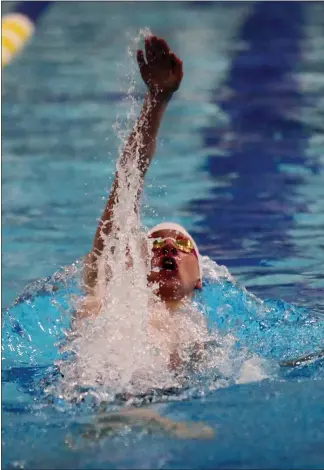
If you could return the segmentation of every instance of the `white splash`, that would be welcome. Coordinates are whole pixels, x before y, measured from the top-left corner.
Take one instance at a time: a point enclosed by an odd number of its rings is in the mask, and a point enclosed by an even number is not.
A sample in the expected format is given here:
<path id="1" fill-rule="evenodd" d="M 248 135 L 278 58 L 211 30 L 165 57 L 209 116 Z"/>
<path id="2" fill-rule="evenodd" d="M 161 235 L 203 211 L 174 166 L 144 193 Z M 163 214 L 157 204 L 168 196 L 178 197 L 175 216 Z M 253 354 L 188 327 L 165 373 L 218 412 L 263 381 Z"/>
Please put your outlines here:
<path id="1" fill-rule="evenodd" d="M 77 329 L 69 333 L 65 349 L 75 354 L 72 359 L 59 362 L 60 371 L 63 376 L 57 393 L 65 399 L 81 399 L 85 393 L 91 393 L 99 400 L 107 400 L 119 392 L 142 393 L 149 389 L 179 386 L 180 382 L 168 369 L 169 358 L 158 349 L 148 332 L 149 317 L 153 299 L 152 289 L 147 286 L 147 277 L 149 264 L 148 253 L 144 250 L 142 230 L 139 215 L 138 189 L 141 184 L 141 177 L 138 167 L 141 146 L 140 135 L 137 135 L 137 145 L 131 164 L 125 165 L 123 158 L 118 158 L 117 167 L 119 183 L 118 190 L 118 206 L 113 217 L 114 229 L 110 235 L 105 237 L 104 251 L 100 259 L 98 281 L 94 298 L 87 301 L 96 303 L 100 313 L 94 318 L 85 319 L 79 322 Z M 134 55 L 135 47 L 129 47 L 128 54 L 130 61 L 129 86 L 126 100 L 128 104 L 127 121 L 125 128 L 118 121 L 114 127 L 120 142 L 120 157 L 124 150 L 130 130 L 138 113 L 138 104 L 133 96 L 136 86 L 135 73 L 136 69 Z M 233 375 L 233 369 L 229 360 L 233 337 L 222 338 L 222 346 L 207 357 L 204 367 L 210 369 L 217 365 L 219 370 L 229 376 Z M 224 266 L 219 266 L 207 257 L 202 257 L 204 276 L 214 280 L 224 277 L 231 279 L 229 272 Z M 136 46 L 143 37 L 150 34 L 150 30 L 141 30 L 138 36 L 132 40 L 132 46 Z M 242 379 L 254 373 L 251 367 L 248 374 L 246 364 L 242 374 Z M 195 331 L 202 342 L 206 340 L 205 332 Z M 220 342 L 216 331 L 212 337 Z M 190 326 L 183 324 L 184 331 Z M 159 308 L 155 302 L 154 308 Z"/>
<path id="2" fill-rule="evenodd" d="M 239 375 L 237 379 L 237 383 L 241 383 L 242 384 L 246 383 L 259 381 L 263 380 L 272 376 L 273 374 L 270 375 L 267 371 L 269 368 L 269 362 L 255 356 L 244 361 L 240 370 Z"/>

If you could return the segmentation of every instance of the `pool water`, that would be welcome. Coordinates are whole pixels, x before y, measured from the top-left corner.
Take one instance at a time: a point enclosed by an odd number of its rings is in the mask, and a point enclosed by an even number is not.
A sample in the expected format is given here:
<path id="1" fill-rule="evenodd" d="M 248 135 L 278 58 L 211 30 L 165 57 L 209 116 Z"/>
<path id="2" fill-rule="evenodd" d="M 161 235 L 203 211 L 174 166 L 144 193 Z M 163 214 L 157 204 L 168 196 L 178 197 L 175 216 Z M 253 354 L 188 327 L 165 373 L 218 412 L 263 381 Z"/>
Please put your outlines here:
<path id="1" fill-rule="evenodd" d="M 197 3 L 54 3 L 40 22 L 37 33 L 24 53 L 4 71 L 2 111 L 3 278 L 2 287 L 3 323 L 3 414 L 2 440 L 3 468 L 322 468 L 324 464 L 323 362 L 320 354 L 295 367 L 279 366 L 279 362 L 324 349 L 323 313 L 324 171 L 323 31 L 324 9 L 321 3 Z M 58 354 L 56 343 L 62 339 L 62 328 L 68 328 L 69 295 L 76 292 L 73 275 L 39 280 L 72 263 L 88 251 L 111 181 L 119 143 L 114 128 L 116 116 L 125 117 L 130 107 L 125 98 L 129 83 L 130 64 L 126 49 L 143 26 L 166 39 L 184 62 L 184 79 L 163 121 L 156 156 L 147 178 L 143 208 L 143 222 L 148 225 L 167 217 L 183 224 L 194 234 L 203 254 L 228 268 L 236 282 L 223 278 L 206 284 L 202 296 L 209 322 L 223 332 L 236 336 L 236 349 L 246 351 L 241 376 L 221 374 L 173 395 L 156 397 L 150 406 L 162 415 L 180 421 L 201 421 L 215 430 L 213 439 L 176 439 L 173 435 L 155 430 L 125 426 L 122 431 L 97 439 L 84 439 L 84 426 L 96 424 L 98 403 L 70 403 L 51 392 L 58 378 L 54 363 Z M 26 285 L 38 281 L 15 301 Z M 144 90 L 137 75 L 137 89 L 141 95 Z"/>

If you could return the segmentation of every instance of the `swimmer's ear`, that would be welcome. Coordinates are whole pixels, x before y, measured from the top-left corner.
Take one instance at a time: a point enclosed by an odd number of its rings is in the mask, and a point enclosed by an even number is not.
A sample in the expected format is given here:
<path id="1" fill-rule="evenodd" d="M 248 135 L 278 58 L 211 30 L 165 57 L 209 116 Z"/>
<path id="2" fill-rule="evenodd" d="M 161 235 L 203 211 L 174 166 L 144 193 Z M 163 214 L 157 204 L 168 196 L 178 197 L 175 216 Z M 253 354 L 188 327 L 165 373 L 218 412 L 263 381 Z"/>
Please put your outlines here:
<path id="1" fill-rule="evenodd" d="M 202 283 L 200 279 L 198 280 L 197 281 L 195 287 L 195 289 L 200 289 L 198 290 L 202 289 Z"/>

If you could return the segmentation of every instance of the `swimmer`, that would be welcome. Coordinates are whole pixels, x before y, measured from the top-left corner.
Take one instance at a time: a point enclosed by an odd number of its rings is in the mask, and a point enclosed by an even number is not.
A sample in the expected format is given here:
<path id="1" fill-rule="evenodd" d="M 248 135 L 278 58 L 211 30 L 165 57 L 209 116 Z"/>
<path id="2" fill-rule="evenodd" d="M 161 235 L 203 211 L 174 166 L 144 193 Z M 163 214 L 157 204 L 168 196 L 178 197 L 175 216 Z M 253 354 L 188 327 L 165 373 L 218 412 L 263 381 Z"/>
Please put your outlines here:
<path id="1" fill-rule="evenodd" d="M 195 290 L 202 288 L 202 272 L 197 245 L 188 232 L 178 224 L 170 223 L 163 223 L 151 228 L 146 235 L 151 244 L 151 265 L 148 277 L 148 286 L 157 286 L 154 292 L 159 300 L 160 306 L 155 305 L 150 320 L 150 329 L 163 335 L 164 346 L 159 345 L 166 350 L 169 356 L 169 368 L 174 371 L 184 364 L 179 354 L 179 345 L 191 343 L 191 359 L 197 361 L 201 358 L 202 349 L 199 343 L 197 330 L 207 332 L 203 315 L 196 311 L 195 321 L 186 317 L 186 310 L 190 308 L 190 302 Z M 145 53 L 139 49 L 137 53 L 137 60 L 141 76 L 147 87 L 147 91 L 140 115 L 129 137 L 120 159 L 123 166 L 129 168 L 137 161 L 141 179 L 138 197 L 141 193 L 144 179 L 154 154 L 159 127 L 168 104 L 181 83 L 183 75 L 182 62 L 170 49 L 165 41 L 155 36 L 145 38 Z M 79 318 L 100 314 L 100 305 L 95 295 L 95 289 L 98 278 L 98 264 L 104 249 L 105 239 L 114 229 L 113 218 L 118 202 L 119 175 L 117 170 L 108 200 L 95 234 L 92 249 L 85 259 L 83 276 L 88 296 L 78 312 Z"/>

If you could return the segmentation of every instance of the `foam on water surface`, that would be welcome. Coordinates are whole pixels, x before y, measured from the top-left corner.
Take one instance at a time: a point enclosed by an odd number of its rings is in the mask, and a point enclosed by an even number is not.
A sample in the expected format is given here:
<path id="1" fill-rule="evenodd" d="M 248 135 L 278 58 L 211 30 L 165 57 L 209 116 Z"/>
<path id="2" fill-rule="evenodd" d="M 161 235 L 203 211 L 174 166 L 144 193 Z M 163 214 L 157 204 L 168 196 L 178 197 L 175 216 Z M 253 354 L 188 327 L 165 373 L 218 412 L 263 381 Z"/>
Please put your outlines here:
<path id="1" fill-rule="evenodd" d="M 275 301 L 260 301 L 237 284 L 229 277 L 223 277 L 224 269 L 205 259 L 206 277 L 214 264 L 213 278 L 206 278 L 202 292 L 195 299 L 195 307 L 202 309 L 205 313 L 209 329 L 205 359 L 200 369 L 183 377 L 175 377 L 168 371 L 164 362 L 159 359 L 145 332 L 136 321 L 143 318 L 143 309 L 136 310 L 131 305 L 124 311 L 112 302 L 109 309 L 93 320 L 86 320 L 77 331 L 69 330 L 72 309 L 71 296 L 77 296 L 80 272 L 77 264 L 71 269 L 62 271 L 52 277 L 28 288 L 18 301 L 7 311 L 3 313 L 3 337 L 2 354 L 3 370 L 9 381 L 25 380 L 15 373 L 18 369 L 30 377 L 28 392 L 38 389 L 39 395 L 49 395 L 66 400 L 81 401 L 86 397 L 99 401 L 115 402 L 116 396 L 125 393 L 141 395 L 155 390 L 165 390 L 169 400 L 168 389 L 179 390 L 182 397 L 233 384 L 278 377 L 280 360 L 296 358 L 320 350 L 323 344 L 323 319 L 303 309 Z M 127 313 L 132 313 L 134 317 L 128 318 Z M 6 401 L 6 386 L 3 396 Z M 305 368 L 308 364 L 300 364 Z"/>

